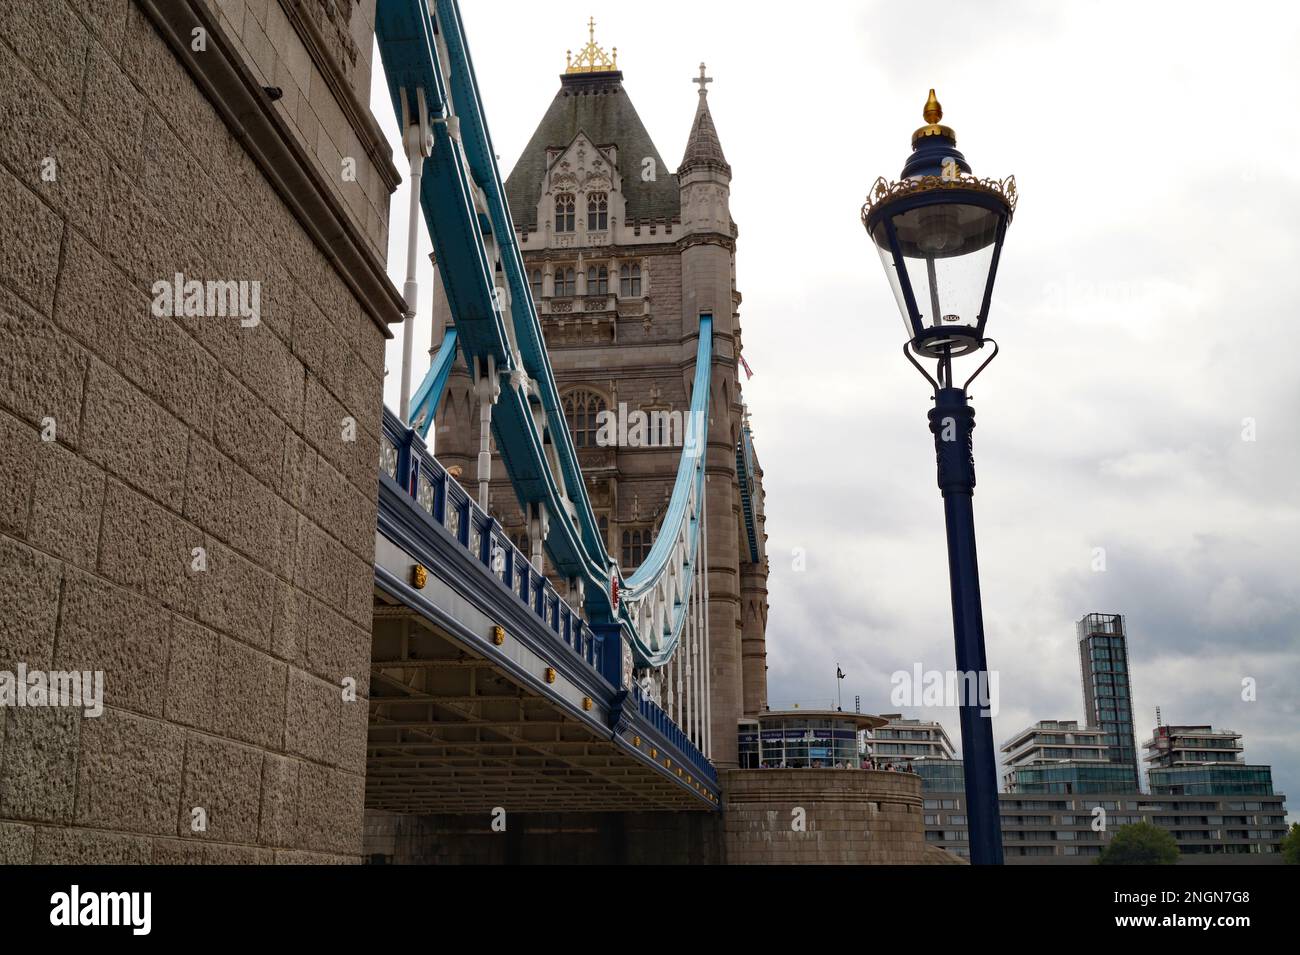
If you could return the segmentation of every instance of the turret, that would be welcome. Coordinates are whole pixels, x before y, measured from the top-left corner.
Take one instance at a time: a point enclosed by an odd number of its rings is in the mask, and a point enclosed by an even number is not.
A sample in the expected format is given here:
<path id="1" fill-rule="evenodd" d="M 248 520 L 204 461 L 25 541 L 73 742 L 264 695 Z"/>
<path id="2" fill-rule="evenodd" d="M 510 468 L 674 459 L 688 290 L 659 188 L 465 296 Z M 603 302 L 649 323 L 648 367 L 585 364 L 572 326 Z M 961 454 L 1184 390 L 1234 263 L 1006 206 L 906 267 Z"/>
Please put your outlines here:
<path id="1" fill-rule="evenodd" d="M 706 75 L 705 66 L 701 62 L 699 77 L 692 81 L 699 85 L 699 98 L 697 108 L 678 175 L 681 193 L 683 231 L 687 233 L 714 232 L 730 237 L 733 225 L 729 210 L 729 186 L 731 178 L 731 167 L 727 162 L 708 106 L 706 85 L 713 80 Z"/>
<path id="2" fill-rule="evenodd" d="M 687 246 L 682 253 L 683 319 L 686 328 L 703 313 L 713 314 L 715 333 L 727 336 L 729 352 L 736 329 L 732 281 L 735 229 L 729 210 L 730 165 L 726 161 L 707 101 L 707 85 L 712 81 L 701 62 L 699 76 L 692 81 L 699 85 L 698 103 L 678 175 L 681 203 L 682 230 L 687 237 Z"/>

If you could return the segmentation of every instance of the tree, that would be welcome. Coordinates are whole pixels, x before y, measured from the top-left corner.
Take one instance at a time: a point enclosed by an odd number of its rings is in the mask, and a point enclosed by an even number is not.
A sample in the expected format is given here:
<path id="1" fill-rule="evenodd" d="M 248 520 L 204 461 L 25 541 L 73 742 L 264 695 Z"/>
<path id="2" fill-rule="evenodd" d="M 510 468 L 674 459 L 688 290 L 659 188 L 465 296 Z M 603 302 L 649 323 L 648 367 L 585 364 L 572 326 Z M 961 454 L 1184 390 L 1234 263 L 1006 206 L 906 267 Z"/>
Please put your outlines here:
<path id="1" fill-rule="evenodd" d="M 1169 832 L 1144 821 L 1140 823 L 1121 826 L 1115 832 L 1113 837 L 1098 859 L 1100 865 L 1175 865 L 1179 856 L 1178 844 Z"/>
<path id="2" fill-rule="evenodd" d="M 1300 863 L 1300 823 L 1293 823 L 1281 842 L 1282 852 L 1285 863 L 1295 865 Z"/>

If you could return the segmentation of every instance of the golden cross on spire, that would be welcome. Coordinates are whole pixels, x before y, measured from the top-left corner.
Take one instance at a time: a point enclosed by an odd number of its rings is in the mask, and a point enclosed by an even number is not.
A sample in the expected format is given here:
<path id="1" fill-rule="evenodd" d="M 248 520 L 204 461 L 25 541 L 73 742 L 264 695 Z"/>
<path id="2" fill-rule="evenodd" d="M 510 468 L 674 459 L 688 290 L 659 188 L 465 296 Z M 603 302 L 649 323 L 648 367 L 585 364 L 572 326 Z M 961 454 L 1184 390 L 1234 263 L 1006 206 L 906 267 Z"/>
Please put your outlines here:
<path id="1" fill-rule="evenodd" d="M 594 32 L 595 22 L 594 17 L 589 17 L 589 42 L 579 53 L 575 59 L 571 50 L 566 52 L 566 74 L 608 72 L 617 70 L 617 47 L 612 48 L 612 58 L 594 41 Z"/>

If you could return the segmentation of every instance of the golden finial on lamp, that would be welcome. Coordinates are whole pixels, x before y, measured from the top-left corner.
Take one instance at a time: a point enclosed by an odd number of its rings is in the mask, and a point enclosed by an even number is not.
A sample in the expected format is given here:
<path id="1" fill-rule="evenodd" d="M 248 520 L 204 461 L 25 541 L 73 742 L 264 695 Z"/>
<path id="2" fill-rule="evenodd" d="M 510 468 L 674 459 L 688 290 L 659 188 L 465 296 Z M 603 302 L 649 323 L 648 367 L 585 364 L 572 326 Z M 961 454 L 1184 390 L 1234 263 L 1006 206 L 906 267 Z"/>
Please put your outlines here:
<path id="1" fill-rule="evenodd" d="M 931 87 L 923 112 L 923 117 L 927 124 L 937 124 L 943 115 L 942 108 L 936 97 L 935 90 Z"/>
<path id="2" fill-rule="evenodd" d="M 923 111 L 923 117 L 927 125 L 918 129 L 913 133 L 912 142 L 914 148 L 920 139 L 930 136 L 942 136 L 951 139 L 955 145 L 955 132 L 952 128 L 938 124 L 943 116 L 943 110 L 936 96 L 935 90 L 931 87 Z"/>

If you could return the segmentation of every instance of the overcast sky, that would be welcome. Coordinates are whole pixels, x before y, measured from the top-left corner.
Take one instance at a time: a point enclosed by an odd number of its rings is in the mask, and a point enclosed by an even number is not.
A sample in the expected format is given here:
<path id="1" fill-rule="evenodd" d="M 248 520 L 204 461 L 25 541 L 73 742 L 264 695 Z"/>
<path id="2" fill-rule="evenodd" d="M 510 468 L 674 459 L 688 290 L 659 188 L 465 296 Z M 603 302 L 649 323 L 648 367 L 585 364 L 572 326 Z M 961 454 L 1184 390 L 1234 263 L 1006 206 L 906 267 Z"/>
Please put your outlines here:
<path id="1" fill-rule="evenodd" d="M 461 2 L 491 132 L 506 176 L 557 90 L 566 50 L 582 48 L 593 13 L 600 44 L 617 47 L 625 87 L 666 162 L 679 162 L 695 106 L 698 62 L 708 63 L 711 109 L 732 171 L 731 210 L 740 230 L 737 264 L 747 359 L 755 374 L 744 386 L 765 473 L 770 564 L 769 683 L 772 706 L 830 704 L 840 663 L 846 709 L 859 693 L 864 712 L 888 711 L 892 671 L 954 666 L 945 545 L 924 382 L 902 358 L 902 321 L 857 213 L 876 176 L 898 177 L 931 85 L 977 176 L 1016 175 L 1022 198 L 1004 250 L 988 329 L 1004 350 L 975 385 L 976 511 L 989 665 L 1001 673 L 996 742 L 1036 720 L 1083 718 L 1074 622 L 1089 610 L 1127 614 L 1139 746 L 1149 736 L 1158 704 L 1167 723 L 1210 723 L 1245 733 L 1247 761 L 1273 764 L 1275 788 L 1300 803 L 1300 436 L 1296 349 L 1300 344 L 1300 128 L 1294 119 L 1300 22 L 1295 6 L 1168 3 L 928 3 L 804 3 L 802 19 L 765 2 Z M 390 260 L 394 283 L 402 285 L 406 186 L 393 199 Z M 428 367 L 427 270 L 415 376 Z M 941 719 L 958 741 L 956 710 L 908 708 L 907 714 Z M 389 346 L 388 403 L 396 407 L 400 345 Z M 395 143 L 392 109 L 381 95 L 372 108 Z M 1257 701 L 1241 700 L 1245 677 L 1257 680 Z M 1095 548 L 1105 548 L 1105 572 L 1092 570 Z M 794 549 L 806 550 L 806 571 L 794 571 Z M 1244 419 L 1254 419 L 1255 441 L 1243 440 Z"/>

